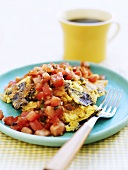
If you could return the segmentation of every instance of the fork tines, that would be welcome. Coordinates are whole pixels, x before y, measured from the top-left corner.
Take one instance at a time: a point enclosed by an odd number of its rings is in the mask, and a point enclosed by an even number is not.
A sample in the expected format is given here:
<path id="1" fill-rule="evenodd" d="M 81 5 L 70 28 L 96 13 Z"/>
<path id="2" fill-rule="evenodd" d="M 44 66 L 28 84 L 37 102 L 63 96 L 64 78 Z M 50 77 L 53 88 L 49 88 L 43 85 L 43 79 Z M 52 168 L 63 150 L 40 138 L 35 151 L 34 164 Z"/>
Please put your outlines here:
<path id="1" fill-rule="evenodd" d="M 123 90 L 117 89 L 113 88 L 115 89 L 109 89 L 107 92 L 106 96 L 103 100 L 99 107 L 97 108 L 101 109 L 99 108 L 103 108 L 103 111 L 110 113 L 111 111 L 111 114 L 115 114 L 115 113 L 117 110 L 117 108 L 121 99 L 122 94 Z"/>

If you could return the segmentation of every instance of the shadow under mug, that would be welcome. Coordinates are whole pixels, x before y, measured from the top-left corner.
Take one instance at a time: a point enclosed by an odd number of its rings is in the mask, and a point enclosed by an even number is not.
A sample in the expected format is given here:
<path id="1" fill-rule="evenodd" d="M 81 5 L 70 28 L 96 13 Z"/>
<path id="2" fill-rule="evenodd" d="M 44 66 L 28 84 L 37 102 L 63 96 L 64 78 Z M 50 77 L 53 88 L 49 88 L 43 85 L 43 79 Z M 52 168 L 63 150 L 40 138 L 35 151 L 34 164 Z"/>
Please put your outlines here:
<path id="1" fill-rule="evenodd" d="M 72 9 L 74 10 L 70 10 L 59 13 L 59 14 L 58 18 L 61 25 L 63 31 L 64 45 L 64 57 L 63 55 L 64 60 L 78 60 L 94 62 L 98 63 L 99 62 L 103 61 L 106 57 L 106 49 L 108 41 L 108 32 L 111 24 L 114 23 L 112 14 L 108 12 L 100 10 L 92 9 Z M 120 27 L 118 23 L 115 23 L 117 27 L 116 26 L 116 30 L 110 39 L 110 41 L 116 36 L 119 31 Z M 77 21 L 81 19 L 96 20 L 100 20 L 100 22 L 90 22 L 92 23 L 86 22 L 79 22 Z M 72 20 L 76 19 L 75 20 L 75 21 Z"/>

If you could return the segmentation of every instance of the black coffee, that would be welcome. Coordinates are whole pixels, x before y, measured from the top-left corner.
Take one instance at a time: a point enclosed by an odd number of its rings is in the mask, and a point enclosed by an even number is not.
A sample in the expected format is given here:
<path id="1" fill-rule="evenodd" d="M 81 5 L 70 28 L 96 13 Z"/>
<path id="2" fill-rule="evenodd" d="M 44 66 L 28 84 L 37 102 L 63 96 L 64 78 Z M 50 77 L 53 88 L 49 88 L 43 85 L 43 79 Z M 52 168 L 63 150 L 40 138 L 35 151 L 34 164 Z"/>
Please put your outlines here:
<path id="1" fill-rule="evenodd" d="M 93 23 L 104 22 L 102 20 L 96 19 L 91 19 L 85 18 L 81 18 L 79 19 L 73 19 L 69 20 L 70 22 L 81 23 Z"/>

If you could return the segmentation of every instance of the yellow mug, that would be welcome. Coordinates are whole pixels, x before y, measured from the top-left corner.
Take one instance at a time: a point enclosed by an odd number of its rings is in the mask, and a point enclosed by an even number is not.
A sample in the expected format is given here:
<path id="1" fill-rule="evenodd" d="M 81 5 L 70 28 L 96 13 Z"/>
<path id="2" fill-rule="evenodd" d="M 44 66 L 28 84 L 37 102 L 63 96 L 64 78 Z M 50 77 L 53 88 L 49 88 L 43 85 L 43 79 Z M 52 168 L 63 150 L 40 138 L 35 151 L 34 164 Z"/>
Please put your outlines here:
<path id="1" fill-rule="evenodd" d="M 58 18 L 62 27 L 64 39 L 64 54 L 63 58 L 66 60 L 78 60 L 94 62 L 98 63 L 99 62 L 103 61 L 106 57 L 106 48 L 108 40 L 108 31 L 110 27 L 110 26 L 113 22 L 113 15 L 108 12 L 100 10 L 92 9 L 71 9 L 73 10 L 69 10 L 59 13 L 59 18 Z M 112 37 L 111 36 L 111 40 L 116 36 L 119 30 L 119 24 L 117 23 L 116 22 L 117 28 Z"/>

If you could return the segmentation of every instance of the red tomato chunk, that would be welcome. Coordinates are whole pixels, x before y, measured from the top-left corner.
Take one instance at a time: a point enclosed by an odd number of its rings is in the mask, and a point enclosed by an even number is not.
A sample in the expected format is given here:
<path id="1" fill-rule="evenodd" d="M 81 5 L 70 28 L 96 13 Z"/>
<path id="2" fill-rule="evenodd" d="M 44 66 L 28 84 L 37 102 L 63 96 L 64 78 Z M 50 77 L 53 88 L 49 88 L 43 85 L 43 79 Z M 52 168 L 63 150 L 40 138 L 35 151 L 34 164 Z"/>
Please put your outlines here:
<path id="1" fill-rule="evenodd" d="M 40 114 L 35 111 L 30 111 L 28 115 L 27 113 L 26 119 L 29 121 L 36 121 L 34 120 L 39 119 L 40 115 Z"/>
<path id="2" fill-rule="evenodd" d="M 44 127 L 42 123 L 37 120 L 34 121 L 29 123 L 30 127 L 35 131 L 43 129 L 43 127 Z"/>
<path id="3" fill-rule="evenodd" d="M 1 109 L 0 112 L 0 119 L 1 121 L 4 117 L 4 115 Z"/>
<path id="4" fill-rule="evenodd" d="M 31 129 L 27 127 L 23 127 L 21 130 L 21 132 L 29 134 L 32 134 L 33 133 Z"/>
<path id="5" fill-rule="evenodd" d="M 60 121 L 61 122 L 55 123 L 50 127 L 50 130 L 53 136 L 58 136 L 62 135 L 65 131 L 65 127 L 64 123 Z"/>
<path id="6" fill-rule="evenodd" d="M 19 117 L 14 118 L 13 116 L 7 116 L 9 117 L 5 117 L 4 120 L 3 120 L 6 125 L 10 126 L 19 119 L 17 118 Z"/>

